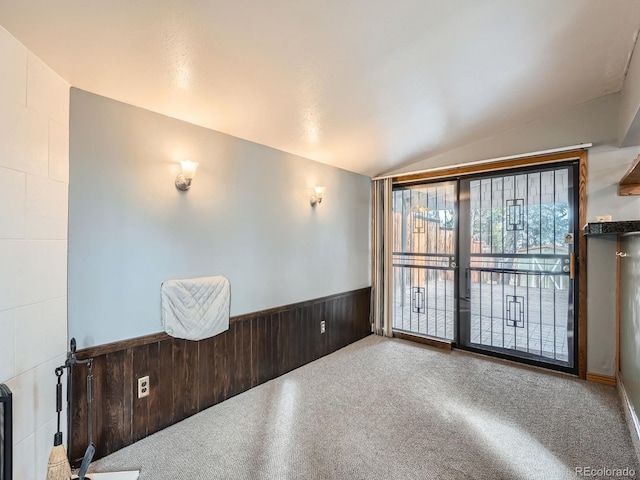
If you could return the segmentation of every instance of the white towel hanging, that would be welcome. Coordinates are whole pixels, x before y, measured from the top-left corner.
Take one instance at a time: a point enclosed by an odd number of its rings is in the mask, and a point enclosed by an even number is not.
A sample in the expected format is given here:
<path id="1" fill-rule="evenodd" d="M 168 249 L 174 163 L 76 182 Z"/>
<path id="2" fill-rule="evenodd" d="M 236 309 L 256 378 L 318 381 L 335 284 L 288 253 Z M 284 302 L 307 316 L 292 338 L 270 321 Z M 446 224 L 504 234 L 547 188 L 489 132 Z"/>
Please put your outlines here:
<path id="1" fill-rule="evenodd" d="M 166 333 L 174 337 L 192 340 L 200 340 L 211 337 L 228 330 L 229 324 L 230 286 L 228 280 L 222 276 L 214 276 L 191 279 L 177 280 L 170 280 L 163 283 L 161 287 L 161 304 L 162 324 Z"/>

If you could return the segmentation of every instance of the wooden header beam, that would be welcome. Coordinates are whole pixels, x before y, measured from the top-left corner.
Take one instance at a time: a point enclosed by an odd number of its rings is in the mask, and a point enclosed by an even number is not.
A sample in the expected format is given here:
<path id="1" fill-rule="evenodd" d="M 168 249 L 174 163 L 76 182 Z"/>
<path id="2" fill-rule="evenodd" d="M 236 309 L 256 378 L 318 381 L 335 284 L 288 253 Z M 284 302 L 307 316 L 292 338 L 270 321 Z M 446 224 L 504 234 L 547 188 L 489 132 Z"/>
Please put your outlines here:
<path id="1" fill-rule="evenodd" d="M 620 181 L 618 187 L 618 195 L 640 195 L 640 154 L 638 156 L 627 171 Z"/>
<path id="2" fill-rule="evenodd" d="M 434 180 L 444 178 L 453 178 L 461 176 L 490 171 L 492 172 L 500 170 L 558 162 L 567 161 L 574 159 L 580 159 L 586 150 L 582 149 L 565 152 L 527 157 L 463 166 L 454 166 L 449 168 L 423 172 L 412 174 L 399 174 L 393 177 L 393 184 L 406 183 L 410 183 L 428 180 Z"/>

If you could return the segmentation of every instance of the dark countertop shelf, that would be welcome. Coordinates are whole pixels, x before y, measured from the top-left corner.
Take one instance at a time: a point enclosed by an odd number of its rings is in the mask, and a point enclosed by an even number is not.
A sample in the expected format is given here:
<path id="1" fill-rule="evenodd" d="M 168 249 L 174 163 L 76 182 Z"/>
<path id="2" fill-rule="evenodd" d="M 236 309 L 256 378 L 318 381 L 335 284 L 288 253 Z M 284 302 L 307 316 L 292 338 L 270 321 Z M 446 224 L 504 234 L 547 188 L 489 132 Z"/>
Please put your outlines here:
<path id="1" fill-rule="evenodd" d="M 593 236 L 612 235 L 625 234 L 640 233 L 640 220 L 635 221 L 625 221 L 601 222 L 587 223 L 583 229 L 583 234 L 586 236 Z"/>

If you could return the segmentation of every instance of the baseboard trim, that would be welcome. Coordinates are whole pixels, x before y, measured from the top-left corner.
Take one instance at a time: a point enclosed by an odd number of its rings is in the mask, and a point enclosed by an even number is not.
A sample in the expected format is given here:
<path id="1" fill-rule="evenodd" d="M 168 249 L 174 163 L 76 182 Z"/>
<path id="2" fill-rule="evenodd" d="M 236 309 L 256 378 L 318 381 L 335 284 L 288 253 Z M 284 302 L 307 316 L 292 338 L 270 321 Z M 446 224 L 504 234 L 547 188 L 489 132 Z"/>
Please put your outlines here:
<path id="1" fill-rule="evenodd" d="M 393 337 L 401 339 L 415 342 L 447 350 L 452 350 L 452 344 L 448 341 L 421 336 L 398 332 L 393 332 Z"/>
<path id="2" fill-rule="evenodd" d="M 616 376 L 611 376 L 587 372 L 586 379 L 588 382 L 600 384 L 613 387 L 616 387 L 617 383 Z"/>
<path id="3" fill-rule="evenodd" d="M 640 462 L 640 422 L 636 414 L 634 406 L 632 405 L 626 392 L 626 390 L 622 381 L 618 374 L 616 375 L 617 381 L 617 389 L 623 406 L 624 414 L 631 436 L 637 458 Z"/>

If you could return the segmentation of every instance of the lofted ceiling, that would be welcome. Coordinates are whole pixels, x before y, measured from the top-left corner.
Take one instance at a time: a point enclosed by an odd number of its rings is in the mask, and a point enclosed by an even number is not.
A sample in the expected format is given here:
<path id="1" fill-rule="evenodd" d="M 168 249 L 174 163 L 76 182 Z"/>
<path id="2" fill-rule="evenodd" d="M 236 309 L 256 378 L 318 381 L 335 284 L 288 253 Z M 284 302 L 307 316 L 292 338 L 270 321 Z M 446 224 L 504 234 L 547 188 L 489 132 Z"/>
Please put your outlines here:
<path id="1" fill-rule="evenodd" d="M 339 167 L 369 175 L 385 172 L 620 89 L 640 19 L 640 0 L 350 0 L 321 2 L 302 0 L 101 0 L 4 0 L 0 2 L 0 24 L 74 86 L 193 123 Z"/>

